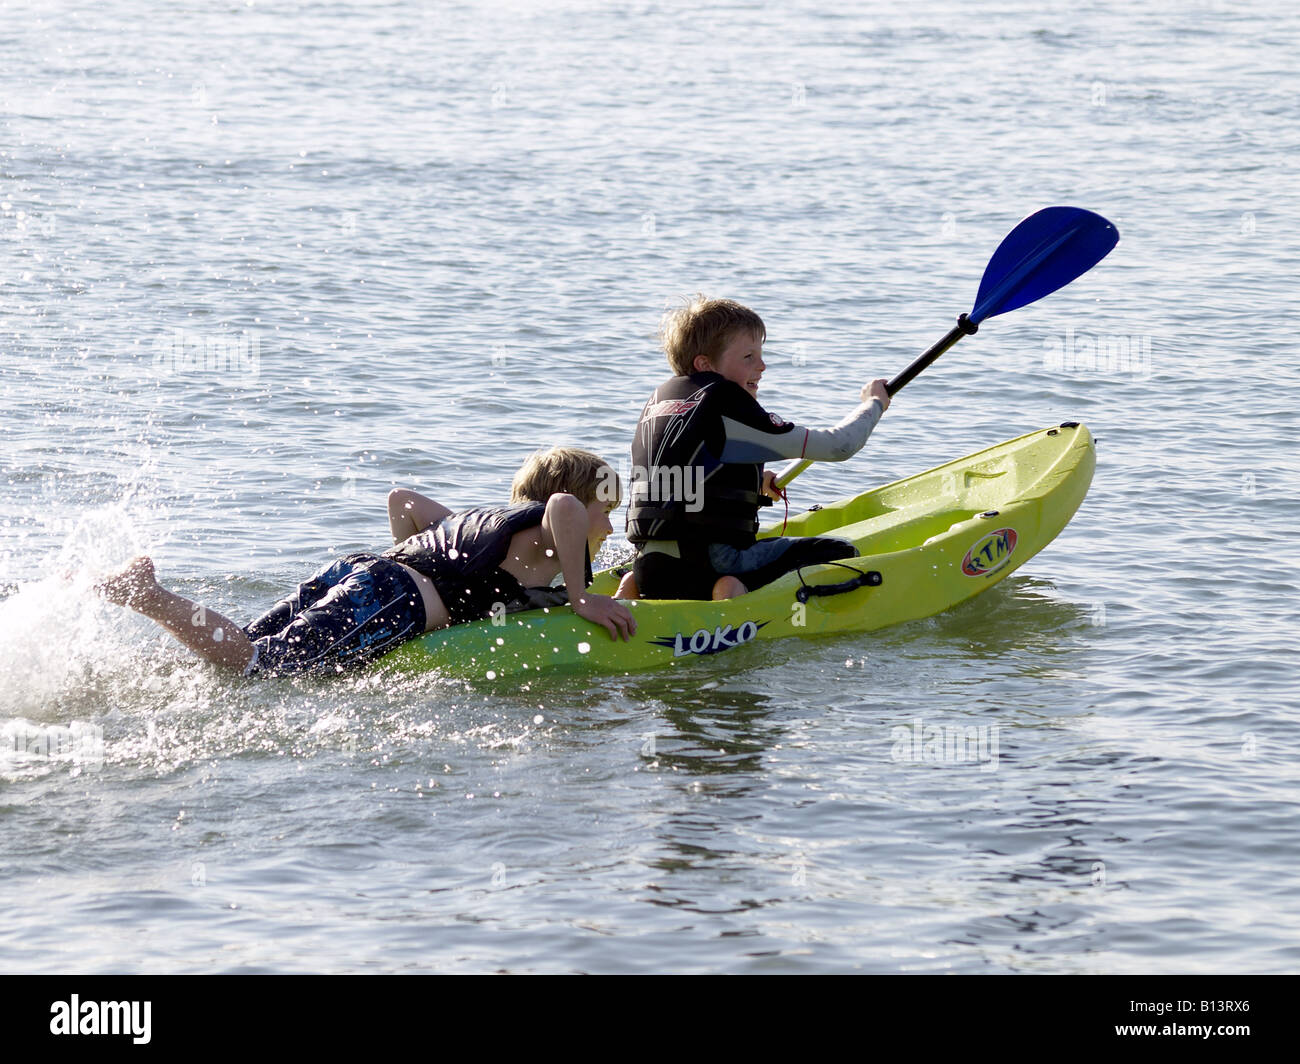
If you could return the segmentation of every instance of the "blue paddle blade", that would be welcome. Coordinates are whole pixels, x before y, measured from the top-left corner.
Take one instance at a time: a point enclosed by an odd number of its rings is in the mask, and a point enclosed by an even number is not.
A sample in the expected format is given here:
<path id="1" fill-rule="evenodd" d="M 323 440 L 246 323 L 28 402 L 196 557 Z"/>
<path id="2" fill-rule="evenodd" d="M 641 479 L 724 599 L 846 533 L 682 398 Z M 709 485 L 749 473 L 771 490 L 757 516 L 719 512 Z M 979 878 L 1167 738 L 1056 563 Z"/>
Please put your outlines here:
<path id="1" fill-rule="evenodd" d="M 1094 266 L 1117 244 L 1119 235 L 1114 225 L 1099 215 L 1079 207 L 1055 206 L 1043 209 L 1025 218 L 1002 242 L 988 263 L 969 319 L 976 324 L 988 318 L 1025 306 L 1061 288 Z"/>

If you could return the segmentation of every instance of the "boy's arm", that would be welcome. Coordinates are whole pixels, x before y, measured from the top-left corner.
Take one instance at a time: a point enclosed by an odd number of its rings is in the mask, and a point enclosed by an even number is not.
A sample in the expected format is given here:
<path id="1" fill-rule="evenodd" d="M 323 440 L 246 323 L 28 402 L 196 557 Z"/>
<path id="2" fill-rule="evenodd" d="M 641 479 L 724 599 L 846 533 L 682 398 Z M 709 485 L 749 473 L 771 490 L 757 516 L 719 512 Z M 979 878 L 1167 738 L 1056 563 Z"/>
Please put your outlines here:
<path id="1" fill-rule="evenodd" d="M 830 429 L 805 429 L 801 432 L 797 429 L 791 436 L 803 436 L 800 452 L 791 452 L 782 456 L 788 458 L 805 458 L 817 461 L 844 461 L 856 454 L 863 446 L 884 412 L 884 406 L 878 399 L 872 398 L 857 407 L 839 423 Z"/>
<path id="2" fill-rule="evenodd" d="M 548 500 L 542 523 L 543 533 L 553 544 L 568 593 L 570 604 L 579 615 L 606 628 L 614 640 L 621 635 L 627 641 L 636 630 L 636 622 L 627 608 L 608 596 L 588 592 L 585 585 L 588 526 L 588 509 L 573 495 L 555 494 Z"/>
<path id="3" fill-rule="evenodd" d="M 722 462 L 763 462 L 788 458 L 821 461 L 844 461 L 860 451 L 890 402 L 882 380 L 862 388 L 862 403 L 831 429 L 811 429 L 786 423 L 776 427 L 758 420 L 748 423 L 724 416 L 725 439 L 720 455 Z"/>
<path id="4" fill-rule="evenodd" d="M 453 511 L 433 500 L 407 489 L 394 489 L 389 494 L 387 502 L 390 528 L 396 544 L 440 522 Z"/>

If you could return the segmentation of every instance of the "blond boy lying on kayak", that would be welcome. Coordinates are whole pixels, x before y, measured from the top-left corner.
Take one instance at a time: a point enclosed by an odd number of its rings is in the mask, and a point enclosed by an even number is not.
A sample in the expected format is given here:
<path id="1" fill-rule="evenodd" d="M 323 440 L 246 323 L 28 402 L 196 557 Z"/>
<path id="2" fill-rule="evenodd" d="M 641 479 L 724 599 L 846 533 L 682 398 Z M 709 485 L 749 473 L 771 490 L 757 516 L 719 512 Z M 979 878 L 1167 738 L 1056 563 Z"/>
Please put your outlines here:
<path id="1" fill-rule="evenodd" d="M 612 529 L 609 516 L 619 503 L 618 474 L 596 454 L 575 449 L 557 448 L 533 455 L 515 475 L 509 507 L 480 507 L 457 512 L 413 491 L 397 488 L 388 497 L 389 524 L 396 545 L 382 554 L 352 553 L 322 570 L 260 618 L 243 628 L 216 612 L 161 587 L 149 557 L 137 558 L 97 588 L 108 600 L 152 618 L 203 659 L 251 674 L 341 670 L 368 662 L 422 633 L 496 614 L 569 602 L 579 615 L 608 629 L 612 639 L 629 639 L 637 627 L 628 608 L 609 597 L 586 591 L 591 581 L 590 560 Z M 565 591 L 547 586 L 558 573 L 564 575 Z"/>

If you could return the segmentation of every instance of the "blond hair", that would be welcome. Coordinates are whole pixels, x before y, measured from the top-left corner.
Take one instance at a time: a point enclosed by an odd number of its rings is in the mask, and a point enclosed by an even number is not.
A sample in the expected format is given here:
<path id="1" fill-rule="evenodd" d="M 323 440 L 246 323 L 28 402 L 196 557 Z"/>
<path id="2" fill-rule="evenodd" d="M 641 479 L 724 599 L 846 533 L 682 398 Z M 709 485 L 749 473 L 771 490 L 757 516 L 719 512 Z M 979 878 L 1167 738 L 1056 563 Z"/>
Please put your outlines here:
<path id="1" fill-rule="evenodd" d="M 532 501 L 545 502 L 553 495 L 559 493 L 572 494 L 586 505 L 596 500 L 619 502 L 621 498 L 621 486 L 617 473 L 606 461 L 594 453 L 576 448 L 554 447 L 547 450 L 540 450 L 530 455 L 513 477 L 510 501 L 517 503 Z"/>
<path id="2" fill-rule="evenodd" d="M 754 311 L 733 300 L 707 298 L 699 293 L 684 305 L 665 314 L 661 322 L 658 336 L 669 363 L 677 375 L 685 376 L 695 372 L 694 362 L 702 354 L 712 362 L 717 359 L 735 334 L 746 331 L 762 343 L 766 337 L 765 324 Z"/>

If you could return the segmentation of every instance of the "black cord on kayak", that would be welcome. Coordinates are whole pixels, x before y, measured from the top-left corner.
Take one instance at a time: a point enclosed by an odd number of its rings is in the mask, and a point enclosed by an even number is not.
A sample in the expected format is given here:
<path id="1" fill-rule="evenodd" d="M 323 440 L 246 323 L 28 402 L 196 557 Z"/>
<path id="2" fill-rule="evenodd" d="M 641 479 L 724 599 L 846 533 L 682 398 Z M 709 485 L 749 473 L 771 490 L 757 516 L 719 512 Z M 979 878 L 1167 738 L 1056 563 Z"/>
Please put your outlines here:
<path id="1" fill-rule="evenodd" d="M 817 562 L 818 565 L 833 565 L 837 567 L 845 569 L 860 576 L 865 575 L 863 570 L 860 570 L 855 567 L 844 564 L 838 561 Z M 802 567 L 797 567 L 795 572 L 804 588 L 813 586 L 806 583 L 802 576 Z"/>
<path id="2" fill-rule="evenodd" d="M 795 570 L 802 586 L 796 592 L 796 600 L 804 604 L 812 597 L 845 593 L 866 586 L 881 586 L 884 577 L 876 570 L 865 571 L 836 561 L 817 563 L 819 564 L 834 565 L 856 574 L 854 578 L 841 583 L 822 585 L 810 585 L 803 579 L 801 567 Z"/>

